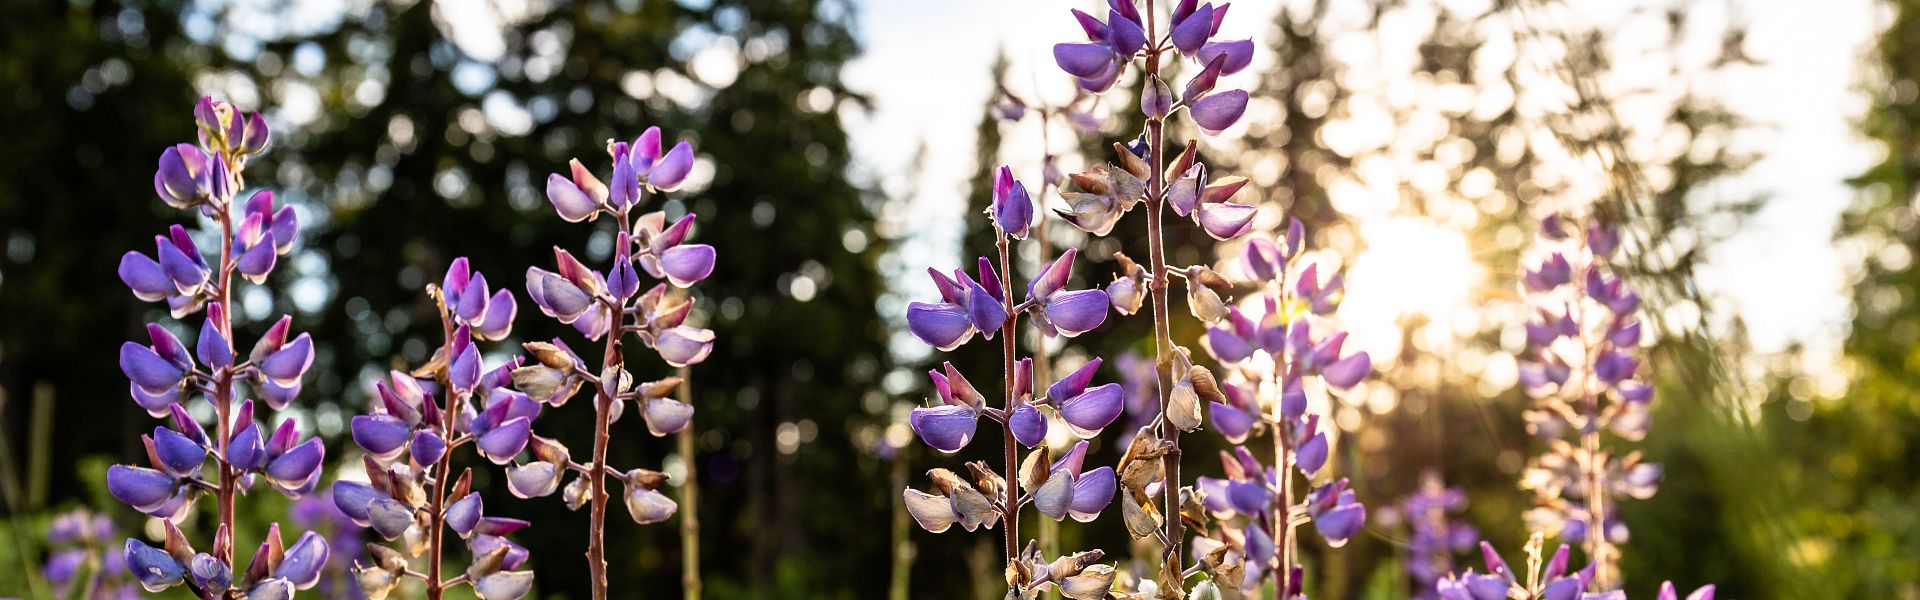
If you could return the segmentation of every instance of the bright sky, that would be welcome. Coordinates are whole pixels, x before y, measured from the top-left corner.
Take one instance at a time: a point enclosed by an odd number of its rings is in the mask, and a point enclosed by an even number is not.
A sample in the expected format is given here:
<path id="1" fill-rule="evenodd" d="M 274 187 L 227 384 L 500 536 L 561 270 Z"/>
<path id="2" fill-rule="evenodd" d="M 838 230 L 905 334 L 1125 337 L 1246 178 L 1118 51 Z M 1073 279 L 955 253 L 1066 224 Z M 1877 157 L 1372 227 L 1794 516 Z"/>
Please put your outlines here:
<path id="1" fill-rule="evenodd" d="M 1746 318 L 1757 349 L 1768 352 L 1798 341 L 1809 345 L 1818 356 L 1836 353 L 1847 317 L 1848 266 L 1831 241 L 1837 217 L 1853 198 L 1843 180 L 1871 163 L 1879 150 L 1858 137 L 1852 125 L 1866 105 L 1857 88 L 1863 55 L 1884 17 L 1871 0 L 1786 1 L 1782 0 L 1735 0 L 1733 17 L 1749 24 L 1747 52 L 1760 66 L 1725 74 L 1719 87 L 1722 101 L 1758 126 L 1734 142 L 1764 157 L 1744 174 L 1705 192 L 1708 199 L 1736 200 L 1760 193 L 1771 198 L 1762 212 L 1731 239 L 1710 249 L 1710 264 L 1701 275 L 1707 290 Z M 1011 82 L 1061 81 L 1049 55 L 1051 43 L 1081 36 L 1066 9 L 1093 5 L 1095 1 L 1025 0 L 938 2 L 883 0 L 863 3 L 859 27 L 867 52 L 846 70 L 847 81 L 877 99 L 877 112 L 849 124 L 861 167 L 882 181 L 892 194 L 914 196 L 909 225 L 916 236 L 901 258 L 915 266 L 939 262 L 957 238 L 956 220 L 967 210 L 961 197 L 973 169 L 974 129 L 990 88 L 989 65 L 1002 44 L 1012 60 Z M 1221 37 L 1263 39 L 1278 0 L 1237 0 Z M 921 178 L 907 182 L 910 162 L 926 141 Z M 1263 55 L 1240 79 L 1249 79 L 1272 59 Z"/>

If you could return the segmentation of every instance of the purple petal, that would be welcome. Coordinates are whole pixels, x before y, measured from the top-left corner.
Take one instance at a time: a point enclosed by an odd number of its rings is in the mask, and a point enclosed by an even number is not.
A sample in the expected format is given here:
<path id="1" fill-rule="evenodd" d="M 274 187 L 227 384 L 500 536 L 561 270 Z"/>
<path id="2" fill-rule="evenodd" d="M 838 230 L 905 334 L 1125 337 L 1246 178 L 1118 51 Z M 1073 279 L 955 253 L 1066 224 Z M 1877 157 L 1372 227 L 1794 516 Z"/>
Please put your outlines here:
<path id="1" fill-rule="evenodd" d="M 646 400 L 643 416 L 650 433 L 657 437 L 679 432 L 688 426 L 694 413 L 694 407 L 670 398 L 653 398 Z"/>
<path id="2" fill-rule="evenodd" d="M 1098 289 L 1088 289 L 1058 293 L 1046 303 L 1045 314 L 1064 337 L 1073 337 L 1099 327 L 1105 320 L 1109 307 L 1109 300 L 1105 291 Z"/>
<path id="3" fill-rule="evenodd" d="M 356 524 L 363 527 L 368 526 L 369 506 L 374 500 L 387 497 L 367 484 L 351 481 L 337 481 L 332 489 L 332 499 L 335 506 L 340 512 L 346 515 Z"/>
<path id="4" fill-rule="evenodd" d="M 256 283 L 261 283 L 276 265 L 277 251 L 272 234 L 268 233 L 264 236 L 260 242 L 245 250 L 236 261 L 236 268 L 244 276 Z"/>
<path id="5" fill-rule="evenodd" d="M 1083 439 L 1097 436 L 1099 431 L 1111 423 L 1125 409 L 1124 393 L 1119 383 L 1110 383 L 1090 389 L 1072 398 L 1059 402 L 1058 409 L 1062 418 L 1068 425 L 1070 430 Z"/>
<path id="6" fill-rule="evenodd" d="M 532 571 L 504 571 L 487 575 L 474 582 L 475 595 L 484 600 L 519 600 L 531 592 L 534 577 Z"/>
<path id="7" fill-rule="evenodd" d="M 463 538 L 470 535 L 479 522 L 483 515 L 483 502 L 478 493 L 469 493 L 447 507 L 445 517 L 447 525 Z"/>
<path id="8" fill-rule="evenodd" d="M 704 244 L 677 245 L 661 255 L 661 267 L 674 286 L 681 288 L 687 288 L 709 276 L 713 271 L 716 260 L 716 252 L 712 246 Z"/>
<path id="9" fill-rule="evenodd" d="M 599 204 L 575 183 L 557 173 L 549 175 L 546 187 L 547 197 L 559 215 L 568 222 L 581 222 L 592 216 L 599 208 Z"/>
<path id="10" fill-rule="evenodd" d="M 1184 54 L 1191 55 L 1202 47 L 1211 35 L 1214 9 L 1210 2 L 1174 24 L 1171 34 L 1172 43 Z"/>
<path id="11" fill-rule="evenodd" d="M 128 538 L 125 544 L 122 560 L 133 575 L 147 592 L 159 592 L 179 583 L 183 580 L 187 573 L 186 567 L 165 551 L 148 545 L 136 539 Z"/>
<path id="12" fill-rule="evenodd" d="M 373 530 L 385 539 L 390 541 L 400 536 L 414 525 L 414 509 L 403 503 L 389 497 L 378 497 L 368 504 L 368 520 Z"/>
<path id="13" fill-rule="evenodd" d="M 273 572 L 274 577 L 288 580 L 296 589 L 307 589 L 317 583 L 330 555 L 330 549 L 325 539 L 315 532 L 307 531 L 294 544 L 285 550 L 284 558 Z"/>
<path id="14" fill-rule="evenodd" d="M 157 470 L 123 465 L 112 465 L 109 469 L 107 478 L 108 490 L 112 496 L 137 510 L 147 512 L 165 503 L 175 494 L 175 477 Z"/>
<path id="15" fill-rule="evenodd" d="M 174 363 L 163 358 L 151 348 L 132 342 L 124 342 L 121 348 L 119 360 L 122 370 L 135 385 L 150 394 L 161 394 L 178 387 L 185 376 L 185 372 Z"/>
<path id="16" fill-rule="evenodd" d="M 1045 516 L 1058 520 L 1066 516 L 1073 500 L 1075 489 L 1075 475 L 1065 471 L 1055 470 L 1045 482 L 1032 492 L 1032 501 L 1036 509 Z"/>
<path id="17" fill-rule="evenodd" d="M 1072 272 L 1072 262 L 1077 255 L 1077 248 L 1068 248 L 1061 256 L 1044 266 L 1029 283 L 1028 296 L 1029 300 L 1044 300 L 1050 298 L 1067 285 Z"/>
<path id="18" fill-rule="evenodd" d="M 591 295 L 572 282 L 557 274 L 536 268 L 529 268 L 527 276 L 529 295 L 545 313 L 558 319 L 565 323 L 570 323 L 591 307 L 594 301 Z"/>
<path id="19" fill-rule="evenodd" d="M 1316 433 L 1300 446 L 1295 457 L 1296 464 L 1304 474 L 1310 477 L 1323 467 L 1328 457 L 1329 447 L 1324 433 Z"/>
<path id="20" fill-rule="evenodd" d="M 1372 373 L 1370 358 L 1366 352 L 1357 352 L 1326 366 L 1321 370 L 1321 375 L 1328 384 L 1341 389 L 1350 388 Z"/>
<path id="21" fill-rule="evenodd" d="M 525 465 L 507 468 L 508 490 L 518 498 L 526 499 L 548 496 L 558 489 L 560 473 L 553 463 L 543 462 L 535 462 Z"/>
<path id="22" fill-rule="evenodd" d="M 1071 373 L 1049 386 L 1047 390 L 1048 400 L 1057 404 L 1082 394 L 1103 362 L 1102 358 L 1094 357 Z"/>
<path id="23" fill-rule="evenodd" d="M 1240 40 L 1211 42 L 1204 45 L 1197 51 L 1196 58 L 1200 63 L 1205 64 L 1211 63 L 1216 57 L 1225 56 L 1221 73 L 1230 75 L 1242 71 L 1250 65 L 1253 55 L 1254 45 L 1250 39 Z"/>
<path id="24" fill-rule="evenodd" d="M 1254 349 L 1250 341 L 1238 335 L 1229 327 L 1216 326 L 1208 329 L 1205 339 L 1208 352 L 1217 360 L 1223 363 L 1238 363 L 1250 357 Z"/>
<path id="25" fill-rule="evenodd" d="M 118 268 L 118 276 L 133 292 L 139 300 L 151 302 L 160 300 L 178 292 L 174 282 L 154 259 L 135 251 L 130 251 L 123 255 Z"/>
<path id="26" fill-rule="evenodd" d="M 1256 208 L 1248 205 L 1228 202 L 1202 203 L 1197 207 L 1196 220 L 1208 234 L 1218 240 L 1227 240 L 1235 238 L 1247 232 L 1251 227 L 1251 222 L 1256 212 Z"/>
<path id="27" fill-rule="evenodd" d="M 259 368 L 269 379 L 284 386 L 296 384 L 311 366 L 314 358 L 312 343 L 309 335 L 304 333 L 270 354 L 260 363 Z"/>
<path id="28" fill-rule="evenodd" d="M 1076 521 L 1087 522 L 1094 520 L 1098 515 L 1111 501 L 1117 488 L 1117 478 L 1112 468 L 1104 466 L 1082 474 L 1075 480 L 1073 497 L 1068 512 Z"/>
<path id="29" fill-rule="evenodd" d="M 1216 402 L 1210 402 L 1209 413 L 1214 427 L 1230 443 L 1236 444 L 1243 443 L 1249 434 L 1254 421 L 1253 417 L 1246 412 L 1232 406 Z"/>
<path id="30" fill-rule="evenodd" d="M 921 341 L 942 351 L 949 351 L 968 341 L 975 331 L 965 308 L 953 303 L 929 303 L 913 302 L 908 305 L 907 319 L 910 332 Z"/>
<path id="31" fill-rule="evenodd" d="M 1365 521 L 1365 507 L 1357 503 L 1350 503 L 1320 513 L 1312 519 L 1315 527 L 1332 547 L 1339 548 L 1361 529 Z"/>
<path id="32" fill-rule="evenodd" d="M 267 457 L 260 427 L 249 423 L 233 436 L 228 444 L 227 457 L 235 468 L 243 471 L 264 468 Z"/>
<path id="33" fill-rule="evenodd" d="M 411 426 L 404 420 L 388 415 L 359 415 L 351 419 L 350 426 L 352 437 L 356 444 L 369 453 L 384 461 L 393 459 L 412 437 L 413 432 Z"/>
<path id="34" fill-rule="evenodd" d="M 967 281 L 971 288 L 967 305 L 969 319 L 973 327 L 982 333 L 990 341 L 1009 317 L 1006 307 L 990 292 L 978 283 Z"/>
<path id="35" fill-rule="evenodd" d="M 1110 11 L 1108 20 L 1109 26 L 1107 39 L 1112 52 L 1122 60 L 1131 60 L 1134 54 L 1148 44 L 1145 32 L 1137 20 L 1125 18 L 1122 14 L 1116 11 Z"/>
<path id="36" fill-rule="evenodd" d="M 670 192 L 676 190 L 685 180 L 693 165 L 694 159 L 692 148 L 688 142 L 682 140 L 646 172 L 646 180 L 649 185 L 662 192 Z"/>
<path id="37" fill-rule="evenodd" d="M 416 432 L 408 446 L 411 457 L 414 462 L 421 465 L 430 465 L 438 463 L 444 454 L 447 447 L 445 440 L 439 434 L 424 429 Z"/>
<path id="38" fill-rule="evenodd" d="M 474 325 L 474 334 L 483 339 L 496 340 L 505 338 L 511 331 L 512 325 L 517 313 L 517 301 L 508 289 L 500 289 L 488 300 L 486 312 Z"/>
<path id="39" fill-rule="evenodd" d="M 1028 403 L 1022 403 L 1015 410 L 1010 420 L 1009 426 L 1016 440 L 1025 447 L 1032 448 L 1044 440 L 1047 430 L 1047 419 L 1043 412 L 1033 405 Z"/>
<path id="40" fill-rule="evenodd" d="M 152 435 L 155 456 L 159 462 L 158 466 L 175 477 L 184 478 L 198 474 L 207 454 L 206 449 L 194 440 L 176 431 L 162 427 L 156 427 Z"/>
<path id="41" fill-rule="evenodd" d="M 1080 78 L 1098 78 L 1107 75 L 1114 67 L 1114 52 L 1108 44 L 1096 42 L 1084 43 L 1061 43 L 1053 45 L 1053 53 L 1056 63 L 1063 71 Z"/>
<path id="42" fill-rule="evenodd" d="M 661 333 L 655 342 L 655 346 L 663 360 L 672 366 L 682 367 L 700 363 L 706 358 L 712 349 L 714 334 L 711 330 L 682 325 Z"/>
<path id="43" fill-rule="evenodd" d="M 1246 109 L 1249 97 L 1246 91 L 1237 89 L 1211 94 L 1191 103 L 1189 107 L 1189 113 L 1195 124 L 1208 135 L 1217 135 L 1237 122 Z"/>
<path id="44" fill-rule="evenodd" d="M 527 444 L 530 433 L 530 421 L 525 417 L 518 417 L 508 421 L 478 437 L 476 445 L 480 452 L 496 465 L 504 465 L 511 461 Z"/>
<path id="45" fill-rule="evenodd" d="M 312 438 L 270 462 L 266 469 L 268 476 L 275 480 L 283 482 L 301 482 L 313 476 L 319 470 L 325 454 L 324 447 L 318 438 Z"/>
<path id="46" fill-rule="evenodd" d="M 977 415 L 972 409 L 963 406 L 943 405 L 941 406 L 916 408 L 911 411 L 909 421 L 912 428 L 927 445 L 947 453 L 957 452 L 969 443 L 974 434 L 977 423 Z"/>

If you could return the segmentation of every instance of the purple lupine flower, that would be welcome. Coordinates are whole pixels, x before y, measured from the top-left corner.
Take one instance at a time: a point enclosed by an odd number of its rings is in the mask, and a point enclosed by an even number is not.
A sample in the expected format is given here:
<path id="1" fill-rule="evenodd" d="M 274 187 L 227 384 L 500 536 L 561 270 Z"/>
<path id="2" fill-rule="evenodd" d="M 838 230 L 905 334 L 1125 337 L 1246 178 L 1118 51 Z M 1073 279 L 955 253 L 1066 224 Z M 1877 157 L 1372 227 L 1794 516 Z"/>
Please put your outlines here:
<path id="1" fill-rule="evenodd" d="M 1064 289 L 1071 275 L 1073 259 L 1077 257 L 1077 249 L 1070 248 L 1056 260 L 1041 269 L 1029 283 L 1026 303 L 1036 326 L 1046 335 L 1072 337 L 1091 330 L 1104 323 L 1110 302 L 1106 292 L 1097 288 L 1071 291 Z"/>
<path id="2" fill-rule="evenodd" d="M 1471 526 L 1455 520 L 1455 515 L 1465 509 L 1467 499 L 1463 489 L 1444 486 L 1436 472 L 1429 471 L 1422 475 L 1420 488 L 1402 500 L 1401 507 L 1404 517 L 1410 526 L 1408 571 L 1415 583 L 1416 598 L 1435 599 L 1438 593 L 1436 587 L 1442 577 L 1452 572 L 1454 555 L 1472 551 L 1478 539 L 1478 532 Z"/>
<path id="3" fill-rule="evenodd" d="M 1535 399 L 1536 409 L 1527 411 L 1530 430 L 1547 439 L 1562 440 L 1531 461 L 1522 477 L 1522 486 L 1535 492 L 1537 507 L 1526 514 L 1530 527 L 1570 542 L 1584 542 L 1600 566 L 1596 593 L 1616 593 L 1617 582 L 1611 579 L 1619 556 L 1614 546 L 1625 542 L 1629 531 L 1619 515 L 1619 502 L 1604 501 L 1605 511 L 1594 511 L 1592 501 L 1598 493 L 1609 499 L 1648 498 L 1656 492 L 1661 473 L 1659 465 L 1642 462 L 1638 452 L 1620 452 L 1605 446 L 1600 433 L 1610 430 L 1628 442 L 1642 439 L 1649 425 L 1652 387 L 1645 382 L 1638 354 L 1644 331 L 1637 315 L 1640 299 L 1608 262 L 1620 243 L 1618 229 L 1608 224 L 1554 215 L 1542 220 L 1542 244 L 1547 251 L 1537 265 L 1522 267 L 1521 288 L 1535 315 L 1524 327 L 1529 348 L 1519 365 L 1520 386 Z"/>
<path id="4" fill-rule="evenodd" d="M 1079 368 L 1048 387 L 1045 402 L 1052 404 L 1073 434 L 1083 439 L 1095 437 L 1122 413 L 1126 403 L 1122 387 L 1117 383 L 1108 383 L 1088 389 L 1093 376 L 1102 362 L 1097 356 Z"/>

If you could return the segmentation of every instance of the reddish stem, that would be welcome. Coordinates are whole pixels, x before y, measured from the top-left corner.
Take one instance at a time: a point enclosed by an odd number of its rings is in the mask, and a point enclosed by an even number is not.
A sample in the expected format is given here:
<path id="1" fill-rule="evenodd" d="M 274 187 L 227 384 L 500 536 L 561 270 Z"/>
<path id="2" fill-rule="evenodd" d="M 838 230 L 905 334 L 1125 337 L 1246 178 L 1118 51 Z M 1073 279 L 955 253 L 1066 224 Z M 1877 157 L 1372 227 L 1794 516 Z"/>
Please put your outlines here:
<path id="1" fill-rule="evenodd" d="M 1018 316 L 1013 310 L 1013 274 L 1011 270 L 1008 238 L 996 223 L 997 247 L 1001 275 L 1000 282 L 1003 304 L 1008 314 L 1001 328 L 1003 357 L 1004 416 L 1002 420 L 1004 471 L 1006 493 L 1003 515 L 1007 563 L 1010 567 L 1017 558 L 1019 550 L 1018 528 L 1020 507 L 1018 499 L 1018 451 L 1011 427 L 1011 418 L 1017 403 L 1016 376 L 1016 336 Z"/>
<path id="2" fill-rule="evenodd" d="M 1147 160 L 1151 172 L 1147 183 L 1149 256 L 1152 279 L 1150 285 L 1153 313 L 1158 394 L 1162 409 L 1163 437 L 1172 447 L 1162 459 L 1166 548 L 1163 559 L 1168 565 L 1162 572 L 1182 573 L 1183 524 L 1180 518 L 1180 429 L 1166 420 L 1170 414 L 1170 384 L 1174 379 L 1171 359 L 1173 343 L 1171 339 L 1167 292 L 1169 279 L 1164 250 L 1163 146 L 1164 119 L 1150 115 L 1147 120 L 1149 151 Z M 1160 71 L 1160 53 L 1156 41 L 1149 47 L 1146 57 L 1145 76 L 1150 80 L 1158 79 Z M 1145 0 L 1148 40 L 1157 40 L 1155 0 Z"/>

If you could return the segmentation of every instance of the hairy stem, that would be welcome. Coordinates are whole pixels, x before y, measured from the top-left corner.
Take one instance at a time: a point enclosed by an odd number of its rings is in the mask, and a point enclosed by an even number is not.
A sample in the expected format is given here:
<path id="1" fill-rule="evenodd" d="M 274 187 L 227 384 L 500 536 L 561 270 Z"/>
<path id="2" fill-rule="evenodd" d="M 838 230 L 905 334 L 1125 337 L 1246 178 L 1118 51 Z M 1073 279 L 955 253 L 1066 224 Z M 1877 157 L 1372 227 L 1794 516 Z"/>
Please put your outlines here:
<path id="1" fill-rule="evenodd" d="M 232 548 L 239 546 L 234 539 L 236 518 L 235 495 L 240 474 L 232 465 L 227 456 L 233 431 L 231 425 L 231 412 L 233 375 L 230 367 L 216 370 L 213 403 L 216 413 L 216 435 L 219 450 L 216 454 L 220 480 L 216 498 L 220 527 L 228 533 L 230 546 L 218 559 L 232 572 L 235 564 Z M 232 250 L 235 234 L 229 207 L 223 205 L 217 218 L 221 227 L 220 268 L 216 302 L 222 306 L 220 319 L 215 326 L 231 340 L 231 316 L 236 309 L 231 303 L 231 275 L 236 266 Z M 234 590 L 230 588 L 222 592 L 227 599 L 235 598 Z M 228 171 L 235 174 L 235 189 L 239 189 L 237 171 Z"/>
<path id="2" fill-rule="evenodd" d="M 1165 420 L 1170 414 L 1171 383 L 1176 375 L 1172 371 L 1173 344 L 1171 340 L 1167 292 L 1169 279 L 1164 250 L 1163 146 L 1164 122 L 1163 118 L 1150 116 L 1147 121 L 1149 152 L 1147 159 L 1150 171 L 1147 184 L 1149 257 L 1152 279 L 1150 284 L 1154 326 L 1157 387 L 1162 413 L 1162 436 L 1172 448 L 1162 459 L 1166 548 L 1163 559 L 1168 564 L 1162 572 L 1181 573 L 1182 567 L 1183 523 L 1179 517 L 1180 501 L 1180 429 Z M 1158 78 L 1160 70 L 1160 51 L 1156 41 L 1151 43 L 1146 56 L 1145 76 L 1150 80 Z M 1155 0 L 1145 0 L 1146 38 L 1157 41 Z"/>
<path id="3" fill-rule="evenodd" d="M 442 559 L 444 551 L 444 526 L 447 486 L 450 473 L 452 452 L 448 449 L 433 466 L 434 489 L 429 501 L 429 523 L 428 574 L 426 581 L 427 596 L 431 600 L 441 600 L 447 585 L 442 579 Z M 443 432 L 453 432 L 458 412 L 452 397 L 450 373 L 444 367 L 435 374 L 443 390 L 447 390 L 447 401 L 440 411 L 441 421 L 438 425 Z M 450 352 L 455 331 L 449 307 L 442 306 L 441 318 L 446 351 Z"/>
<path id="4" fill-rule="evenodd" d="M 1002 327 L 1004 409 L 1006 418 L 1001 421 L 1006 495 L 1003 515 L 1007 565 L 1011 566 L 1018 557 L 1019 547 L 1018 527 L 1020 507 L 1018 499 L 1018 450 L 1011 428 L 1011 416 L 1017 403 L 1015 379 L 1017 315 L 1014 311 L 1012 278 L 1008 238 L 996 225 L 997 245 L 1003 303 L 1008 315 Z"/>
<path id="5" fill-rule="evenodd" d="M 594 600 L 605 600 L 607 596 L 607 579 L 604 540 L 605 510 L 608 497 L 605 490 L 606 453 L 609 441 L 610 416 L 617 391 L 601 387 L 596 396 L 595 435 L 590 475 L 590 534 L 588 551 Z M 621 368 L 623 364 L 621 352 L 621 332 L 609 330 L 602 369 L 608 370 Z"/>
<path id="6" fill-rule="evenodd" d="M 697 466 L 693 430 L 690 424 L 676 434 L 677 447 L 685 470 L 685 478 L 681 485 L 679 502 L 680 532 L 682 540 L 682 573 L 683 597 L 687 600 L 700 600 L 702 593 L 702 582 L 700 574 L 700 554 L 699 523 L 697 511 Z M 692 405 L 690 367 L 679 367 L 678 374 L 683 380 L 677 391 L 681 403 Z"/>

